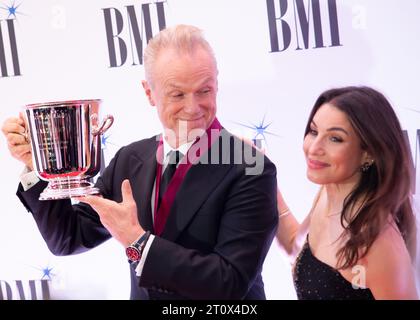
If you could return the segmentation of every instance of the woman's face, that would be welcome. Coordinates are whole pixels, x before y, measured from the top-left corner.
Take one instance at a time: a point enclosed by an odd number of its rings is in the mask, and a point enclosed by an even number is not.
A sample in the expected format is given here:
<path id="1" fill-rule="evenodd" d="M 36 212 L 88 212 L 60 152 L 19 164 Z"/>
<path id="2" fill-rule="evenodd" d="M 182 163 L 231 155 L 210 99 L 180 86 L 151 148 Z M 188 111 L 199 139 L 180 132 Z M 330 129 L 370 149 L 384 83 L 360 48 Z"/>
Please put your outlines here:
<path id="1" fill-rule="evenodd" d="M 361 142 L 349 121 L 345 113 L 341 111 L 331 104 L 325 103 L 317 111 L 310 125 L 310 129 L 305 137 L 303 147 L 307 163 L 307 175 L 308 179 L 317 184 L 355 184 L 359 181 L 361 173 L 360 168 L 363 163 L 367 161 L 367 153 L 361 147 Z"/>

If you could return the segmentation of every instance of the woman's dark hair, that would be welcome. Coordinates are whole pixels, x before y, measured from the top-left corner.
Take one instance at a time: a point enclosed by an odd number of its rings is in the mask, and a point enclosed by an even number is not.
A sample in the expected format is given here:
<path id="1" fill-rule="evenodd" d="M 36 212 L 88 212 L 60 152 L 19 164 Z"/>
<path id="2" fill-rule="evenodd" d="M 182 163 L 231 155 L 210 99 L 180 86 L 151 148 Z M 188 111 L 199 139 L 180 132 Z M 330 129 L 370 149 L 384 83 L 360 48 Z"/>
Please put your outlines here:
<path id="1" fill-rule="evenodd" d="M 392 107 L 383 94 L 369 87 L 352 87 L 330 89 L 320 95 L 311 111 L 305 131 L 305 137 L 309 132 L 311 123 L 315 114 L 323 104 L 328 103 L 345 113 L 348 119 L 361 141 L 361 147 L 375 160 L 371 167 L 361 174 L 361 179 L 354 189 L 345 199 L 341 216 L 341 223 L 344 229 L 343 237 L 347 239 L 344 245 L 337 254 L 339 268 L 344 269 L 354 266 L 358 260 L 366 255 L 372 244 L 389 221 L 389 214 L 393 217 L 404 239 L 408 249 L 413 256 L 416 235 L 415 220 L 411 204 L 411 184 L 413 173 L 411 160 L 399 121 Z"/>

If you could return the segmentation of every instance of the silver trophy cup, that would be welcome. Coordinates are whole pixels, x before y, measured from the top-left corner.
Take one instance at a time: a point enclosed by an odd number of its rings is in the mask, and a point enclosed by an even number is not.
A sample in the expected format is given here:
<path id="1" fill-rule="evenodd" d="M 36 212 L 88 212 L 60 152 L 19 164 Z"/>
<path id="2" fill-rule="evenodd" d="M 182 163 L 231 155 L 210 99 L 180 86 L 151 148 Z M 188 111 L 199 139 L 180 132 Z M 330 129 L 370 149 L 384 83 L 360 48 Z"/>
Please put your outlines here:
<path id="1" fill-rule="evenodd" d="M 71 101 L 31 104 L 25 107 L 32 149 L 33 163 L 38 176 L 49 183 L 46 189 L 40 195 L 40 200 L 54 200 L 99 193 L 99 190 L 88 180 L 99 172 L 101 159 L 101 135 L 113 124 L 113 116 L 107 115 L 99 125 L 98 116 L 101 100 L 80 100 Z"/>

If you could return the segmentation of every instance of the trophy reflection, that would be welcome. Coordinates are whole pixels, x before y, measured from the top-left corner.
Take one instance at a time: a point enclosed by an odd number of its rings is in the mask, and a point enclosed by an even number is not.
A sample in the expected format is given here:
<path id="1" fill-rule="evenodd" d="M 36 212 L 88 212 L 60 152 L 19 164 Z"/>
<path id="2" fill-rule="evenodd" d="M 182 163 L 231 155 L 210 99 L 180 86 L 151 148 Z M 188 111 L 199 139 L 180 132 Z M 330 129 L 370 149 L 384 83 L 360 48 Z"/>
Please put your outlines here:
<path id="1" fill-rule="evenodd" d="M 101 100 L 77 100 L 71 101 L 29 104 L 25 108 L 32 149 L 34 168 L 39 178 L 49 182 L 47 187 L 40 195 L 40 200 L 48 200 L 61 199 L 100 193 L 88 179 L 99 173 L 101 158 L 101 136 L 113 123 L 113 116 L 107 115 L 99 125 L 98 115 Z"/>

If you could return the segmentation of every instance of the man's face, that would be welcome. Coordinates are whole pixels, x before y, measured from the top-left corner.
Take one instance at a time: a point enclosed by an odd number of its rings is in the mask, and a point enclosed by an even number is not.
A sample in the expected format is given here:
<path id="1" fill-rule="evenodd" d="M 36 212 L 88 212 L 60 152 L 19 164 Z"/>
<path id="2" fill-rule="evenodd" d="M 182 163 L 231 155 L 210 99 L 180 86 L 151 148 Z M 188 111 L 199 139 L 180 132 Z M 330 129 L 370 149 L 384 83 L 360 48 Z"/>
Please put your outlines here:
<path id="1" fill-rule="evenodd" d="M 170 135 L 175 136 L 178 144 L 182 144 L 195 138 L 188 137 L 192 130 L 200 129 L 205 130 L 210 126 L 214 119 L 216 114 L 217 74 L 217 69 L 214 61 L 210 54 L 199 46 L 192 54 L 180 54 L 171 48 L 163 50 L 159 53 L 152 70 L 151 79 L 152 83 L 143 82 L 143 86 L 151 104 L 157 108 L 159 118 L 165 129 L 165 135 L 168 136 L 168 130 Z"/>

